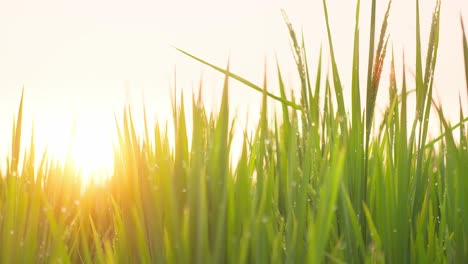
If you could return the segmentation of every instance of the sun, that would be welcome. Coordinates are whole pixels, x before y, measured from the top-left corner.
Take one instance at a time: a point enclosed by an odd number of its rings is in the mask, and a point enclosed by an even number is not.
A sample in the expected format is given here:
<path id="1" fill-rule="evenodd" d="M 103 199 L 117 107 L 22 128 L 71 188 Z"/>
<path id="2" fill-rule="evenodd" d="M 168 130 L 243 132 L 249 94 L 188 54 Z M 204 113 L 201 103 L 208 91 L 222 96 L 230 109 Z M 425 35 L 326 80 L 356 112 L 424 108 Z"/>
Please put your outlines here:
<path id="1" fill-rule="evenodd" d="M 79 173 L 83 186 L 86 187 L 93 183 L 101 183 L 111 175 L 113 171 L 113 134 L 112 125 L 107 123 L 101 118 L 97 116 L 94 118 L 87 116 L 87 117 L 74 120 L 66 118 L 49 122 L 40 130 L 36 137 L 47 151 L 49 157 L 63 164 L 70 161 Z"/>
<path id="2" fill-rule="evenodd" d="M 112 172 L 113 166 L 113 155 L 112 132 L 108 127 L 106 127 L 99 123 L 99 120 L 95 120 L 91 121 L 83 121 L 79 124 L 77 124 L 74 135 L 72 135 L 71 140 L 72 143 L 70 151 L 70 157 L 77 168 L 81 173 L 81 177 L 84 185 L 88 185 L 92 182 L 97 183 L 102 183 L 102 181 L 109 177 Z"/>

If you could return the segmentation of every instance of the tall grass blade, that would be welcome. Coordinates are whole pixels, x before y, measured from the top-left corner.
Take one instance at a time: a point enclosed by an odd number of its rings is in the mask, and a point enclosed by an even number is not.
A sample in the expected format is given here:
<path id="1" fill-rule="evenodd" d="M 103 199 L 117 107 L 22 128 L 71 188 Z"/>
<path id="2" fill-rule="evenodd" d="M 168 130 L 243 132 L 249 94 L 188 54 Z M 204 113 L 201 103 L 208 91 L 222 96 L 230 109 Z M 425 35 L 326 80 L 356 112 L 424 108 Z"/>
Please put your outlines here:
<path id="1" fill-rule="evenodd" d="M 263 89 L 260 87 L 234 73 L 227 71 L 221 68 L 207 62 L 194 56 L 189 53 L 177 48 L 176 47 L 177 50 L 186 55 L 212 68 L 238 81 L 259 92 L 263 93 Z M 293 102 L 285 100 L 284 99 L 269 92 L 267 92 L 267 95 L 272 98 L 289 106 L 297 110 L 301 110 L 302 109 L 300 106 Z"/>
<path id="2" fill-rule="evenodd" d="M 467 90 L 467 97 L 468 95 L 468 43 L 465 30 L 464 27 L 463 19 L 464 18 L 460 17 L 460 21 L 462 29 L 463 39 L 463 52 L 464 56 L 465 74 Z"/>

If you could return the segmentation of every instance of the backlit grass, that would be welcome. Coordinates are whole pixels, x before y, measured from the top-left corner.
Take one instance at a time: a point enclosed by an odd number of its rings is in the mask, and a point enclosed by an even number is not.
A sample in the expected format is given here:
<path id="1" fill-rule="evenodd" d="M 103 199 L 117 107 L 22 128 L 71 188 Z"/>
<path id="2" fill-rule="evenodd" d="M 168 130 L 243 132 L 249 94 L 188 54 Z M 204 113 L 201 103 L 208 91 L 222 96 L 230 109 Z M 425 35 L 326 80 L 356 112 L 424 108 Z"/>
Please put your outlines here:
<path id="1" fill-rule="evenodd" d="M 21 146 L 23 105 L 22 97 L 13 127 L 11 150 L 4 173 L 0 178 L 0 263 L 70 262 L 77 263 L 274 263 L 383 263 L 464 263 L 468 261 L 468 136 L 461 104 L 459 121 L 452 125 L 444 116 L 441 106 L 432 101 L 432 94 L 439 38 L 440 2 L 435 4 L 426 54 L 422 54 L 418 7 L 416 13 L 416 54 L 411 66 L 415 68 L 414 87 L 408 87 L 406 66 L 396 67 L 393 54 L 388 48 L 387 17 L 392 14 L 390 3 L 380 29 L 376 31 L 376 0 L 372 1 L 368 57 L 360 52 L 359 28 L 360 4 L 357 0 L 351 84 L 344 84 L 336 62 L 327 6 L 323 0 L 331 67 L 329 75 L 322 68 L 322 53 L 316 62 L 317 72 L 310 72 L 304 46 L 285 15 L 301 86 L 299 96 L 287 91 L 283 81 L 281 67 L 277 64 L 278 95 L 270 92 L 266 81 L 259 86 L 225 69 L 211 64 L 185 51 L 181 52 L 225 75 L 225 81 L 218 111 L 207 114 L 200 95 L 193 95 L 191 110 L 173 100 L 173 119 L 174 135 L 168 135 L 167 124 L 149 124 L 144 117 L 144 134 L 137 134 L 131 109 L 116 119 L 117 142 L 115 147 L 113 175 L 105 183 L 81 188 L 80 172 L 71 158 L 60 164 L 48 158 L 47 153 L 36 157 L 33 135 L 28 146 Z M 252 133 L 245 131 L 239 158 L 233 159 L 231 150 L 235 131 L 229 96 L 229 83 L 232 79 L 258 91 L 262 106 L 259 119 Z M 388 90 L 389 102 L 381 123 L 375 124 L 374 112 L 377 94 Z M 468 91 L 468 46 L 464 31 L 462 40 L 452 48 L 463 49 Z M 380 83 L 384 61 L 390 61 L 390 83 Z M 366 84 L 360 83 L 359 65 L 368 60 Z M 278 115 L 267 115 L 270 97 L 280 107 Z M 430 126 L 440 127 L 440 136 L 431 138 L 427 135 Z M 439 123 L 429 124 L 429 115 L 437 115 Z M 351 98 L 344 98 L 343 89 L 351 89 Z M 414 120 L 407 118 L 412 107 L 416 113 Z M 187 126 L 188 112 L 193 118 L 192 126 Z M 360 92 L 365 91 L 366 101 L 361 103 Z"/>

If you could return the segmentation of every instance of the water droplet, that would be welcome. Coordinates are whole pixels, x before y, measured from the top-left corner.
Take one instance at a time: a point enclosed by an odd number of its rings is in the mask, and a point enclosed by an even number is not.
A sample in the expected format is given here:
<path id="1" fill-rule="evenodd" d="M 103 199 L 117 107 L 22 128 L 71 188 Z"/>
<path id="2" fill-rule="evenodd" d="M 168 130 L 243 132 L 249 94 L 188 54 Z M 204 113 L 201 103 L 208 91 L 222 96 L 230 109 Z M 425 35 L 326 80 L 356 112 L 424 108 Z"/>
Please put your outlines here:
<path id="1" fill-rule="evenodd" d="M 62 207 L 61 210 L 62 213 L 66 213 L 67 209 L 64 207 Z"/>
<path id="2" fill-rule="evenodd" d="M 11 230 L 10 231 L 10 235 L 14 235 L 15 231 L 13 229 Z"/>

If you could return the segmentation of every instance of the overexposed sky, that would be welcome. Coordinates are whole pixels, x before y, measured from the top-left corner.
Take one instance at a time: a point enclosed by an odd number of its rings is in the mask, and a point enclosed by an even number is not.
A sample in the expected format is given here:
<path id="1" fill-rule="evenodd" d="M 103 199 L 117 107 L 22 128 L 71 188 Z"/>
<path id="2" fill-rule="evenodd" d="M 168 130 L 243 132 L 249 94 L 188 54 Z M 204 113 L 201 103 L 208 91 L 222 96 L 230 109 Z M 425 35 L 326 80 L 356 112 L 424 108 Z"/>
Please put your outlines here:
<path id="1" fill-rule="evenodd" d="M 77 120 L 83 142 L 90 138 L 88 145 L 80 144 L 84 150 L 110 147 L 109 135 L 114 129 L 113 112 L 121 110 L 125 102 L 131 102 L 136 108 L 144 100 L 150 116 L 168 117 L 171 107 L 168 92 L 173 84 L 174 68 L 177 72 L 177 88 L 185 90 L 188 97 L 203 75 L 205 99 L 208 106 L 218 105 L 223 76 L 176 52 L 171 46 L 179 47 L 218 65 L 225 66 L 229 55 L 231 56 L 231 70 L 257 83 L 261 84 L 266 59 L 272 89 L 275 89 L 274 61 L 277 54 L 288 84 L 292 87 L 297 83 L 295 68 L 290 52 L 288 34 L 280 11 L 283 7 L 297 30 L 303 29 L 312 71 L 315 71 L 318 52 L 321 45 L 328 51 L 321 0 L 298 0 L 282 1 L 264 0 L 210 1 L 206 0 L 186 1 L 151 1 L 87 0 L 73 1 L 61 0 L 25 1 L 0 0 L 0 158 L 9 151 L 13 115 L 17 110 L 22 87 L 25 92 L 25 134 L 28 138 L 33 118 L 38 148 L 48 143 L 59 154 L 64 148 L 73 118 Z M 461 47 L 460 13 L 468 20 L 468 0 L 443 0 L 440 45 L 434 95 L 440 96 L 447 113 L 457 114 L 459 93 L 467 106 Z M 354 23 L 355 1 L 341 0 L 328 0 L 329 12 L 338 65 L 346 90 L 350 89 L 352 42 Z M 394 0 L 390 19 L 390 40 L 395 52 L 397 64 L 400 65 L 404 48 L 409 71 L 414 68 L 415 0 Z M 256 118 L 260 95 L 232 81 L 231 103 L 240 113 L 252 109 L 252 119 Z M 362 72 L 366 70 L 370 0 L 363 0 L 361 12 L 361 62 Z M 427 39 L 434 0 L 420 0 L 423 41 Z M 379 28 L 388 1 L 378 0 L 377 28 Z M 385 77 L 380 95 L 383 101 L 387 94 Z M 324 59 L 324 68 L 328 68 L 328 59 Z"/>

